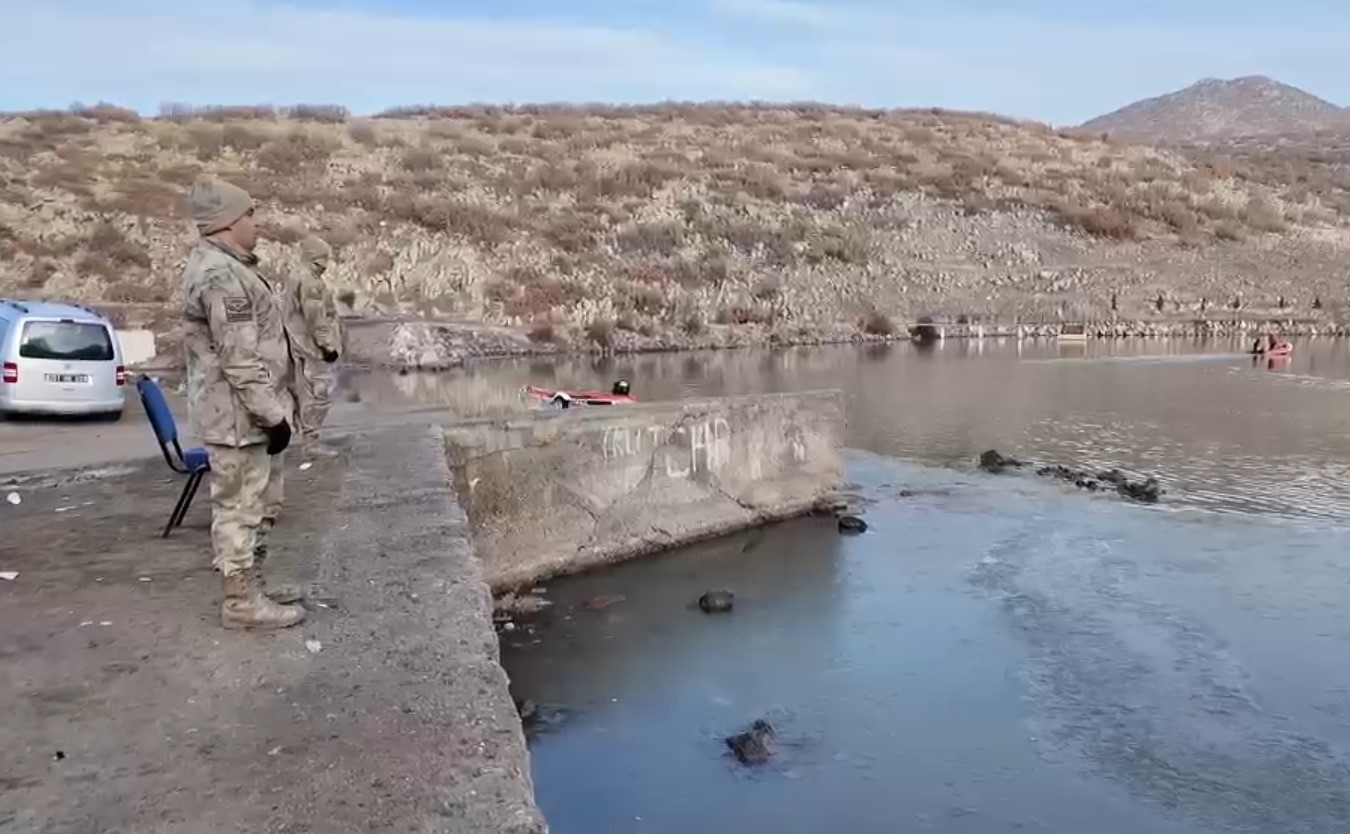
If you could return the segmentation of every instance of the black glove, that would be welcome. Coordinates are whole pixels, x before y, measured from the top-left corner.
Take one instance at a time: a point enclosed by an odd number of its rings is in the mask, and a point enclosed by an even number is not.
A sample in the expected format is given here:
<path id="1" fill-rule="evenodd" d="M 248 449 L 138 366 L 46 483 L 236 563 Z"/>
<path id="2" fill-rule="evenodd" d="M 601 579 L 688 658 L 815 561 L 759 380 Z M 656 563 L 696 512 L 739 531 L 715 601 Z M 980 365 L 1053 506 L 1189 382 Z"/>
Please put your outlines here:
<path id="1" fill-rule="evenodd" d="M 335 362 L 339 357 L 339 353 L 333 350 L 325 349 L 322 354 L 322 356 L 325 362 L 331 364 Z"/>
<path id="2" fill-rule="evenodd" d="M 268 436 L 267 449 L 268 454 L 272 456 L 278 455 L 289 446 L 292 434 L 291 428 L 287 420 L 282 420 L 279 424 L 263 429 Z"/>

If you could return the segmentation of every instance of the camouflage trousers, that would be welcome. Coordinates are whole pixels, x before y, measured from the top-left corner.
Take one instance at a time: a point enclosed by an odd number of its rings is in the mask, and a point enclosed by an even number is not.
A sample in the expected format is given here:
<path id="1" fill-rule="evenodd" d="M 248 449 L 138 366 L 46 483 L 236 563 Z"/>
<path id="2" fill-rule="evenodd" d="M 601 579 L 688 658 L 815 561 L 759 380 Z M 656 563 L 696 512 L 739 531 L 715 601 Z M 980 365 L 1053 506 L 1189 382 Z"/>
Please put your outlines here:
<path id="1" fill-rule="evenodd" d="M 280 514 L 284 496 L 283 455 L 269 456 L 263 443 L 238 448 L 213 445 L 207 446 L 211 465 L 210 486 L 212 506 L 211 536 L 213 551 L 213 567 L 227 576 L 254 566 L 254 548 Z"/>
<path id="2" fill-rule="evenodd" d="M 326 419 L 331 403 L 332 375 L 330 366 L 321 359 L 297 355 L 294 360 L 293 385 L 297 416 L 297 436 L 304 444 L 311 444 L 317 441 L 318 433 Z"/>

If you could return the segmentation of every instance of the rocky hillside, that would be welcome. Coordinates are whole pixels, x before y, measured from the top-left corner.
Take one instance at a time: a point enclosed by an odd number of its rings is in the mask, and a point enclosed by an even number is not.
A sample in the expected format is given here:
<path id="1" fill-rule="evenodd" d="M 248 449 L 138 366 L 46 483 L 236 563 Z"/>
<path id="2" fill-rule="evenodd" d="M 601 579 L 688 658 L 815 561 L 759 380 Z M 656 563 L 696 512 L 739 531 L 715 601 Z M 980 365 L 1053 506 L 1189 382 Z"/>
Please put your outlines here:
<path id="1" fill-rule="evenodd" d="M 0 121 L 0 292 L 163 308 L 172 301 L 179 263 L 192 239 L 183 215 L 185 187 L 204 171 L 241 183 L 262 201 L 267 268 L 288 269 L 299 236 L 315 229 L 340 249 L 334 280 L 357 313 L 407 309 L 512 328 L 544 344 L 632 347 L 804 340 L 883 332 L 921 315 L 1050 318 L 1060 315 L 1108 315 L 1113 294 L 1123 315 L 1150 314 L 1160 293 L 1171 315 L 1242 295 L 1248 305 L 1339 297 L 1349 242 L 1350 183 L 1334 165 L 1310 188 L 1304 159 L 1283 169 L 1212 155 L 1203 159 L 984 115 L 937 111 L 887 112 L 836 108 L 674 104 L 651 107 L 483 107 L 407 110 L 359 121 L 334 107 L 186 109 L 148 120 L 110 106 L 9 116 Z"/>
<path id="2" fill-rule="evenodd" d="M 1083 124 L 1083 129 L 1104 132 L 1121 139 L 1159 143 L 1189 142 L 1350 129 L 1350 111 L 1294 87 L 1260 76 L 1252 76 L 1229 80 L 1207 79 L 1179 91 L 1137 102 Z"/>

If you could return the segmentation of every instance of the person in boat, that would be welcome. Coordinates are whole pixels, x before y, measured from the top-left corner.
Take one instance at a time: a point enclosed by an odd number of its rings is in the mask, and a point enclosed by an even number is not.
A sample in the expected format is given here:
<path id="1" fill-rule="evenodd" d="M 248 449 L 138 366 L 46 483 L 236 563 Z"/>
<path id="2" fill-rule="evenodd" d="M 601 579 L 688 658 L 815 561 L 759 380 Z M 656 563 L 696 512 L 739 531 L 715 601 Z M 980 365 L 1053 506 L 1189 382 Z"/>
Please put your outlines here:
<path id="1" fill-rule="evenodd" d="M 629 396 L 631 391 L 630 383 L 625 379 L 620 379 L 615 381 L 612 387 L 612 394 L 616 396 Z"/>
<path id="2" fill-rule="evenodd" d="M 1278 336 L 1273 329 L 1267 331 L 1263 336 L 1259 336 L 1254 344 L 1253 353 L 1262 354 L 1274 352 L 1280 345 Z"/>

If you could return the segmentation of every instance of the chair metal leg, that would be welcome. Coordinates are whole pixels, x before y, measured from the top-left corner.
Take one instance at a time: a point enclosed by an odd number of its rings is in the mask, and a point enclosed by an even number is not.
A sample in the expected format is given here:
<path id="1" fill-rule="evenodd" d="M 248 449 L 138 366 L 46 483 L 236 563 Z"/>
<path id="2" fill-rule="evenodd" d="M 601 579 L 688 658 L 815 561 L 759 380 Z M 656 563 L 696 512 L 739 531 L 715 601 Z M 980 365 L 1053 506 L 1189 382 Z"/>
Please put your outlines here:
<path id="1" fill-rule="evenodd" d="M 206 471 L 197 471 L 190 475 L 166 526 L 162 534 L 162 538 L 167 538 L 175 527 L 179 527 L 184 519 L 202 479 Z"/>

